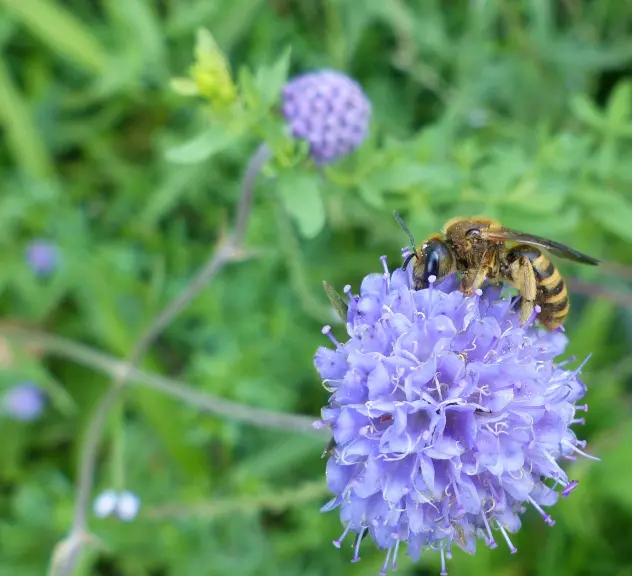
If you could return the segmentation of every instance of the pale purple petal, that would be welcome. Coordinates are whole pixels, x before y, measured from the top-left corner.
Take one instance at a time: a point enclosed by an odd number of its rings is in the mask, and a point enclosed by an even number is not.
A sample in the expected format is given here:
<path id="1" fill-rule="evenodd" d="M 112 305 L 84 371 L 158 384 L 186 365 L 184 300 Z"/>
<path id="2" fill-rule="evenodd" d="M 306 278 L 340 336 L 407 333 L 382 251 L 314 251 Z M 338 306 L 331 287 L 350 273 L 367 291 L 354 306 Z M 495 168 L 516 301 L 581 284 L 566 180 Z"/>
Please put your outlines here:
<path id="1" fill-rule="evenodd" d="M 555 522 L 541 507 L 555 505 L 560 492 L 567 497 L 578 483 L 569 479 L 557 461 L 584 448 L 571 426 L 578 421 L 576 403 L 586 394 L 586 387 L 579 377 L 579 369 L 569 370 L 553 360 L 563 354 L 569 338 L 560 332 L 549 333 L 531 324 L 522 326 L 514 299 L 503 298 L 499 287 L 485 286 L 482 292 L 468 298 L 461 293 L 454 275 L 424 290 L 411 290 L 410 271 L 397 270 L 390 276 L 376 272 L 365 277 L 357 297 L 345 290 L 349 298 L 348 324 L 349 340 L 332 351 L 317 351 L 315 364 L 326 386 L 333 391 L 328 408 L 323 410 L 323 425 L 331 427 L 336 444 L 327 464 L 327 483 L 335 497 L 324 510 L 338 508 L 346 531 L 369 536 L 380 547 L 395 555 L 401 544 L 407 546 L 407 553 L 416 561 L 423 549 L 450 551 L 453 544 L 473 555 L 479 536 L 492 548 L 520 528 L 520 515 L 531 506 L 551 525 Z M 499 527 L 505 532 L 492 535 Z"/>

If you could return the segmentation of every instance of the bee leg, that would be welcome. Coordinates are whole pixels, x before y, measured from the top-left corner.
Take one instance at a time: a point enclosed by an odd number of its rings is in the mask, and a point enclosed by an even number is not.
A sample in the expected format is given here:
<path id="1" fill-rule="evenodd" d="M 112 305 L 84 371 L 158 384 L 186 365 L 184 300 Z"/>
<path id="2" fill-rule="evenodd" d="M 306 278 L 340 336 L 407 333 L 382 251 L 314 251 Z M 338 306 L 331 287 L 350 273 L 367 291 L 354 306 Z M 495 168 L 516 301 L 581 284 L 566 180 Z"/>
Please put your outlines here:
<path id="1" fill-rule="evenodd" d="M 525 256 L 521 256 L 518 260 L 512 262 L 510 268 L 511 282 L 520 292 L 522 298 L 521 307 L 521 324 L 527 323 L 526 322 L 534 311 L 537 291 L 537 284 L 533 267 L 529 259 Z"/>
<path id="2" fill-rule="evenodd" d="M 471 295 L 482 286 L 488 274 L 488 271 L 486 267 L 481 267 L 474 273 L 466 270 L 462 274 L 460 285 L 461 286 L 460 290 L 466 295 Z"/>

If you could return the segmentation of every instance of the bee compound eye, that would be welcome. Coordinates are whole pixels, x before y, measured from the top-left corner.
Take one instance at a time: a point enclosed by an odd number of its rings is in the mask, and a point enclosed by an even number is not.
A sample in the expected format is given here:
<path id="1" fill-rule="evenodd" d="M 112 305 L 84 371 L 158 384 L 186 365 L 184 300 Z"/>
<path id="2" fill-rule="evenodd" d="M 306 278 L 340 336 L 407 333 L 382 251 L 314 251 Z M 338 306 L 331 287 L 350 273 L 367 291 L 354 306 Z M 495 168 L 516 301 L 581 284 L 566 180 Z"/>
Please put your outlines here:
<path id="1" fill-rule="evenodd" d="M 424 274 L 424 278 L 426 279 L 433 275 L 438 277 L 440 262 L 440 256 L 437 250 L 431 250 L 427 256 L 425 266 Z"/>

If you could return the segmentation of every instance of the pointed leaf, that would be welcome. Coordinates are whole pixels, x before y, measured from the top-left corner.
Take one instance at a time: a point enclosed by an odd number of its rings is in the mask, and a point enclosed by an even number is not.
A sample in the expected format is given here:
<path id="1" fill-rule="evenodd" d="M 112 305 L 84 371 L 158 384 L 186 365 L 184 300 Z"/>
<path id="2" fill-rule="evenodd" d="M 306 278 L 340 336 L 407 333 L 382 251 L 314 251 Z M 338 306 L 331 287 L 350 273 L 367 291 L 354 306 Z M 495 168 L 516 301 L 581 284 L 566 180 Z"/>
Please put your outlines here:
<path id="1" fill-rule="evenodd" d="M 275 63 L 268 67 L 263 68 L 257 71 L 256 78 L 256 83 L 261 96 L 262 102 L 266 105 L 271 105 L 276 101 L 281 90 L 287 79 L 291 55 L 291 48 L 287 47 Z"/>
<path id="2" fill-rule="evenodd" d="M 632 84 L 628 81 L 621 81 L 616 86 L 609 100 L 607 113 L 609 125 L 616 131 L 621 125 L 626 124 L 630 117 L 632 102 Z"/>
<path id="3" fill-rule="evenodd" d="M 365 203 L 373 208 L 380 209 L 384 209 L 384 201 L 381 188 L 370 181 L 364 181 L 358 186 L 359 195 Z"/>
<path id="4" fill-rule="evenodd" d="M 581 94 L 572 98 L 570 104 L 571 109 L 577 119 L 596 130 L 603 129 L 604 121 L 599 110 L 587 96 Z"/>
<path id="5" fill-rule="evenodd" d="M 225 126 L 215 125 L 208 129 L 187 142 L 181 145 L 171 149 L 166 152 L 166 157 L 168 161 L 180 164 L 193 164 L 205 161 L 215 154 L 226 148 L 236 139 L 237 135 L 229 132 Z"/>
<path id="6" fill-rule="evenodd" d="M 343 300 L 342 296 L 327 282 L 323 281 L 324 288 L 329 300 L 338 316 L 342 322 L 347 322 L 347 313 L 348 307 L 347 303 Z"/>
<path id="7" fill-rule="evenodd" d="M 297 224 L 300 234 L 305 238 L 312 238 L 318 235 L 325 225 L 326 218 L 324 204 L 321 192 L 315 176 L 308 174 L 287 173 L 279 180 L 278 191 L 287 212 Z"/>

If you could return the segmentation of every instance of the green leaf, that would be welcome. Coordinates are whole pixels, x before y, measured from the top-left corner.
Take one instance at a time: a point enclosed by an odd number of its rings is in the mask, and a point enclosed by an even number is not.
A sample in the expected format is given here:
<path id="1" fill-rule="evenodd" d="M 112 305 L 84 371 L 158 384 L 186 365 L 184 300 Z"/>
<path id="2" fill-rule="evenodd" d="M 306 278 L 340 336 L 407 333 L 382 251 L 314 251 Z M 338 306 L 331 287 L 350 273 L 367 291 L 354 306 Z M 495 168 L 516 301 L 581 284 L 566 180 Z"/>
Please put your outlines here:
<path id="1" fill-rule="evenodd" d="M 380 209 L 384 209 L 384 201 L 382 193 L 382 189 L 377 186 L 371 181 L 368 180 L 361 183 L 358 187 L 358 191 L 360 196 L 365 203 L 373 208 Z"/>
<path id="2" fill-rule="evenodd" d="M 202 181 L 205 176 L 205 165 L 194 166 L 186 165 L 178 168 L 169 165 L 170 170 L 163 180 L 161 185 L 151 192 L 144 207 L 139 215 L 138 222 L 141 228 L 151 228 L 175 206 L 180 202 L 185 195 L 195 188 L 196 183 Z"/>
<path id="3" fill-rule="evenodd" d="M 104 74 L 107 64 L 107 53 L 84 23 L 63 7 L 63 3 L 46 0 L 0 0 L 0 4 L 4 5 L 19 20 L 54 51 L 71 59 L 75 64 L 96 75 Z"/>
<path id="4" fill-rule="evenodd" d="M 33 122 L 30 111 L 24 99 L 17 89 L 4 61 L 0 58 L 0 124 L 4 129 L 6 141 L 12 154 L 15 165 L 21 167 L 25 174 L 35 178 L 49 177 L 53 170 L 53 163 Z"/>
<path id="5" fill-rule="evenodd" d="M 619 237 L 628 241 L 632 241 L 632 204 L 622 197 L 605 190 L 595 190 L 590 193 L 585 195 L 583 199 L 589 210 L 589 215 L 606 229 Z"/>
<path id="6" fill-rule="evenodd" d="M 277 99 L 281 90 L 287 79 L 291 56 L 291 48 L 288 46 L 273 65 L 259 69 L 256 74 L 256 84 L 261 96 L 262 102 L 268 106 L 274 103 Z"/>
<path id="7" fill-rule="evenodd" d="M 328 298 L 338 316 L 342 322 L 347 322 L 347 317 L 348 306 L 347 304 L 339 293 L 327 282 L 323 280 L 323 285 Z"/>
<path id="8" fill-rule="evenodd" d="M 277 189 L 286 210 L 298 226 L 300 234 L 305 238 L 312 238 L 318 235 L 325 225 L 326 217 L 324 203 L 317 179 L 314 175 L 297 173 L 286 173 L 279 181 Z"/>
<path id="9" fill-rule="evenodd" d="M 503 199 L 503 203 L 522 212 L 529 214 L 540 215 L 559 214 L 561 209 L 564 207 L 566 200 L 566 194 L 560 190 L 541 192 L 531 192 L 524 194 L 509 195 Z"/>
<path id="10" fill-rule="evenodd" d="M 423 184 L 439 188 L 443 188 L 452 184 L 458 180 L 458 174 L 451 168 L 437 164 L 424 164 L 419 161 L 406 159 L 396 161 L 370 174 L 371 185 L 384 190 L 402 190 Z"/>
<path id="11" fill-rule="evenodd" d="M 623 124 L 626 124 L 630 117 L 632 102 L 632 83 L 624 80 L 618 83 L 609 100 L 607 112 L 608 122 L 611 128 L 615 131 Z"/>
<path id="12" fill-rule="evenodd" d="M 237 134 L 229 132 L 225 126 L 216 124 L 187 142 L 171 149 L 166 152 L 166 159 L 171 162 L 181 164 L 196 164 L 208 160 L 210 157 L 226 148 L 237 138 Z"/>
<path id="13" fill-rule="evenodd" d="M 581 94 L 573 97 L 570 102 L 571 110 L 577 118 L 579 120 L 596 130 L 600 130 L 603 126 L 604 122 L 601 115 L 600 111 L 586 95 Z"/>

